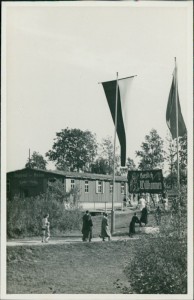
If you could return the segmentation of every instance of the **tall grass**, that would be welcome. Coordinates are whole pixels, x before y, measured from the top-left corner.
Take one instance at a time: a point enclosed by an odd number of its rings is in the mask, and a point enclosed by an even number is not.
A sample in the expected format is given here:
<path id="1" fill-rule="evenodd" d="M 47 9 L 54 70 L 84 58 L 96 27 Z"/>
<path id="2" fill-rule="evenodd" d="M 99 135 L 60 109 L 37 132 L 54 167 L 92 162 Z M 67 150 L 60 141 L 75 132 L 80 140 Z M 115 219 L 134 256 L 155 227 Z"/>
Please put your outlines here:
<path id="1" fill-rule="evenodd" d="M 50 227 L 51 231 L 57 231 L 64 232 L 68 230 L 80 229 L 81 218 L 82 214 L 78 206 L 72 201 L 68 200 L 70 195 L 64 194 L 64 192 L 60 193 L 60 189 L 58 184 L 56 184 L 55 189 L 51 190 L 44 194 L 34 197 L 28 198 L 24 198 L 16 197 L 12 200 L 7 200 L 7 237 L 16 237 L 33 236 L 40 235 L 41 231 L 41 222 L 44 214 L 49 213 Z M 57 186 L 57 192 L 55 191 Z"/>

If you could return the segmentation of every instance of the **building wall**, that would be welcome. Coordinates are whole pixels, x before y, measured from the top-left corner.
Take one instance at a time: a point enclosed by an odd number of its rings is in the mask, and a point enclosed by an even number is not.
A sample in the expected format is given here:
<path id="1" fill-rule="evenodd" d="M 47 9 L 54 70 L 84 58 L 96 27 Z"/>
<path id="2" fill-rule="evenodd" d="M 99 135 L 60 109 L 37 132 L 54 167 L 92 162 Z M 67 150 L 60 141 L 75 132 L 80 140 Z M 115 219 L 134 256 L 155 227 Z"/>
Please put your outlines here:
<path id="1" fill-rule="evenodd" d="M 75 173 L 75 177 L 69 178 L 65 178 L 65 175 L 61 175 L 53 173 L 46 172 L 33 169 L 25 169 L 12 172 L 8 173 L 7 177 L 9 189 L 8 190 L 8 197 L 13 199 L 14 195 L 17 195 L 21 197 L 32 197 L 37 195 L 41 193 L 46 193 L 48 185 L 48 181 L 53 181 L 51 180 L 57 179 L 64 183 L 64 189 L 69 192 L 72 184 L 74 180 L 74 186 L 78 188 L 79 192 L 79 202 L 83 208 L 91 209 L 109 209 L 112 205 L 112 192 L 110 192 L 110 179 L 97 180 L 89 178 L 77 178 Z M 115 181 L 115 193 L 114 206 L 122 208 L 124 195 L 126 188 L 127 183 L 125 181 L 125 188 L 123 189 L 123 193 L 121 193 L 121 182 Z M 98 192 L 98 181 L 102 181 L 102 192 Z M 85 184 L 86 180 L 88 183 L 88 192 L 85 192 Z"/>
<path id="2" fill-rule="evenodd" d="M 74 180 L 76 186 L 80 192 L 80 197 L 79 201 L 82 202 L 86 202 L 88 203 L 95 202 L 99 203 L 112 202 L 112 192 L 110 192 L 110 181 L 102 181 L 103 185 L 103 187 L 102 192 L 97 192 L 97 188 L 98 180 L 78 179 L 69 179 L 69 178 L 65 180 L 66 182 L 66 186 L 68 186 L 70 190 L 70 185 L 68 181 Z M 126 188 L 126 182 L 122 194 L 121 191 L 121 182 L 115 182 L 115 202 L 122 202 L 124 197 L 124 195 Z M 89 189 L 88 192 L 85 192 L 85 181 L 89 181 L 88 182 Z M 68 191 L 68 189 L 65 190 Z"/>
<path id="3" fill-rule="evenodd" d="M 28 169 L 22 169 L 24 170 L 8 173 L 7 178 L 7 194 L 8 198 L 13 199 L 15 195 L 16 196 L 25 197 L 33 197 L 42 193 L 45 193 L 47 189 L 48 184 L 48 180 L 55 177 L 60 180 L 64 180 L 61 176 L 52 176 L 52 174 L 36 171 L 38 170 Z"/>

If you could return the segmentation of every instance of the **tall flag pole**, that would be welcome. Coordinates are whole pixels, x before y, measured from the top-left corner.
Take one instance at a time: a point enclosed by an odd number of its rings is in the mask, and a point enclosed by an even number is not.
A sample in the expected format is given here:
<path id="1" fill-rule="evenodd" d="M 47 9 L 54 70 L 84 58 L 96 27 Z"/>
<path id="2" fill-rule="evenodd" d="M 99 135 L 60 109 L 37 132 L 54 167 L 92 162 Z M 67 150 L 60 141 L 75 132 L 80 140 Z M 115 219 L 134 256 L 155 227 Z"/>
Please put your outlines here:
<path id="1" fill-rule="evenodd" d="M 107 100 L 111 114 L 114 124 L 114 137 L 113 172 L 113 187 L 111 219 L 111 233 L 114 233 L 115 227 L 115 214 L 114 210 L 115 194 L 115 163 L 116 141 L 116 135 L 117 133 L 120 144 L 121 152 L 121 166 L 125 168 L 126 162 L 127 144 L 126 140 L 127 130 L 127 121 L 128 117 L 127 115 L 128 111 L 127 107 L 129 102 L 131 86 L 133 79 L 136 75 L 118 79 L 118 71 L 116 80 L 109 81 L 105 82 L 102 82 L 103 87 Z"/>
<path id="2" fill-rule="evenodd" d="M 179 141 L 178 136 L 179 138 L 178 132 L 179 132 L 178 115 L 178 94 L 177 77 L 177 69 L 176 56 L 175 59 L 175 91 L 176 107 L 176 137 L 177 153 L 177 182 L 178 198 L 180 194 L 180 176 L 179 159 Z"/>
<path id="3" fill-rule="evenodd" d="M 29 165 L 31 168 L 31 162 L 30 149 L 29 150 Z"/>
<path id="4" fill-rule="evenodd" d="M 115 117 L 114 124 L 115 122 L 114 135 L 114 145 L 113 162 L 113 185 L 112 202 L 111 219 L 111 234 L 113 234 L 115 230 L 115 213 L 114 209 L 115 195 L 115 161 L 116 143 L 116 139 L 117 125 L 117 121 L 118 103 L 118 71 L 116 74 L 116 93 L 115 110 Z"/>
<path id="5" fill-rule="evenodd" d="M 177 70 L 177 68 L 176 57 L 175 59 L 175 68 L 173 73 L 173 77 L 170 91 L 168 101 L 166 113 L 166 119 L 167 125 L 172 135 L 173 140 L 174 139 L 176 138 L 177 154 L 177 184 L 178 196 L 180 193 L 180 179 L 179 158 L 179 136 L 184 136 L 185 133 L 186 135 L 187 130 L 185 124 L 181 111 L 178 92 Z"/>

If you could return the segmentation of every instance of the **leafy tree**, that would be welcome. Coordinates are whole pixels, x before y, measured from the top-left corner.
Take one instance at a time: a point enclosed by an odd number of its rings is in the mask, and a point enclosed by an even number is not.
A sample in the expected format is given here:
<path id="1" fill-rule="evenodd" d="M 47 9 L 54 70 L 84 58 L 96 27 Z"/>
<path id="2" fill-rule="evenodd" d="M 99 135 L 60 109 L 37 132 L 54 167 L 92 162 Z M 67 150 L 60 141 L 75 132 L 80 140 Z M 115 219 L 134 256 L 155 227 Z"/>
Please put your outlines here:
<path id="1" fill-rule="evenodd" d="M 55 179 L 53 180 L 48 182 L 47 195 L 54 198 L 55 199 L 59 202 L 64 204 L 68 202 L 68 199 L 70 195 L 69 191 L 68 193 L 67 193 L 64 188 L 64 184 L 59 180 Z"/>
<path id="2" fill-rule="evenodd" d="M 59 202 L 65 204 L 65 207 L 71 208 L 77 206 L 80 196 L 80 191 L 78 186 L 76 186 L 68 192 L 66 192 L 64 188 L 64 184 L 59 180 L 55 180 L 53 181 L 48 183 L 47 195 L 48 195 Z"/>
<path id="3" fill-rule="evenodd" d="M 177 179 L 175 164 L 177 152 L 176 149 L 176 145 L 175 140 L 173 140 L 171 135 L 170 132 L 166 138 L 167 146 L 167 150 L 165 153 L 165 161 L 166 161 L 169 168 L 169 174 L 165 179 L 165 184 L 171 188 L 175 185 L 176 185 Z"/>
<path id="4" fill-rule="evenodd" d="M 107 162 L 107 160 L 101 157 L 102 158 L 97 158 L 95 162 L 91 165 L 91 172 L 97 174 L 110 174 L 111 171 L 112 173 L 112 167 L 110 170 L 110 167 Z"/>
<path id="5" fill-rule="evenodd" d="M 41 169 L 46 170 L 47 161 L 45 160 L 43 156 L 38 153 L 39 152 L 34 151 L 30 159 L 29 157 L 28 160 L 25 166 L 26 168 Z"/>
<path id="6" fill-rule="evenodd" d="M 129 170 L 133 170 L 136 169 L 136 166 L 133 160 L 134 159 L 132 159 L 128 157 L 127 159 L 127 163 L 126 164 Z"/>
<path id="7" fill-rule="evenodd" d="M 187 169 L 187 134 L 183 135 L 185 136 L 179 138 L 179 142 L 180 148 L 179 152 L 180 160 L 180 164 L 181 170 L 186 171 Z"/>
<path id="8" fill-rule="evenodd" d="M 94 134 L 87 130 L 83 131 L 79 129 L 71 129 L 67 128 L 62 130 L 56 133 L 56 138 L 54 139 L 54 143 L 51 150 L 49 150 L 46 154 L 49 160 L 55 162 L 57 169 L 62 170 L 67 170 L 73 171 L 77 170 L 88 171 L 90 166 L 93 162 L 96 155 L 97 147 L 96 138 Z"/>
<path id="9" fill-rule="evenodd" d="M 167 137 L 168 147 L 168 152 L 166 152 L 166 158 L 165 158 L 168 163 L 170 173 L 165 180 L 167 184 L 173 187 L 177 186 L 177 143 L 176 139 L 172 140 L 174 139 Z M 183 185 L 187 183 L 187 135 L 183 135 L 185 136 L 179 138 L 179 163 L 180 181 Z"/>
<path id="10" fill-rule="evenodd" d="M 150 134 L 145 136 L 145 142 L 143 142 L 141 146 L 142 150 L 140 151 L 136 151 L 136 155 L 140 158 L 139 169 L 142 170 L 149 170 L 158 168 L 162 168 L 164 160 L 164 158 L 163 141 L 155 129 L 150 130 Z"/>
<path id="11" fill-rule="evenodd" d="M 109 175 L 113 174 L 114 147 L 112 141 L 112 137 L 108 136 L 105 138 L 103 138 L 101 143 L 99 146 L 99 152 L 98 157 L 92 166 L 92 167 L 91 171 L 95 173 L 102 174 L 109 174 Z M 120 157 L 119 156 L 117 153 L 117 149 L 118 150 L 116 147 L 115 162 L 115 166 L 116 174 L 118 174 Z"/>

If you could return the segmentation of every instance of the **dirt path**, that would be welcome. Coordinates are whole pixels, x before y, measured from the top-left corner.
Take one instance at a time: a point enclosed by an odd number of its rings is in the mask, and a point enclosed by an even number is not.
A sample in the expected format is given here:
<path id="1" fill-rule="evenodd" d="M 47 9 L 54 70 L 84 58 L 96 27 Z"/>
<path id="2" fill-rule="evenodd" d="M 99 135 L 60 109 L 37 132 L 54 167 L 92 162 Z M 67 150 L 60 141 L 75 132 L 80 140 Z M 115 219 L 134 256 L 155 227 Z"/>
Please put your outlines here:
<path id="1" fill-rule="evenodd" d="M 49 240 L 49 243 L 43 243 L 41 242 L 41 238 L 34 238 L 16 239 L 8 240 L 7 242 L 7 246 L 41 246 L 62 244 L 82 243 L 82 237 L 80 236 L 67 236 L 69 237 L 57 238 L 54 237 Z M 140 234 L 145 234 L 154 235 L 158 233 L 160 228 L 156 227 L 143 227 L 138 230 L 137 234 L 133 236 L 133 238 L 130 237 L 126 235 L 127 236 L 114 236 L 111 238 L 111 242 L 120 241 L 125 241 L 134 239 L 138 239 L 140 238 Z M 96 237 L 92 239 L 92 243 L 101 242 L 103 241 L 100 237 Z M 104 241 L 107 242 L 107 241 L 108 240 Z"/>
<path id="2" fill-rule="evenodd" d="M 49 243 L 42 243 L 40 238 L 34 239 L 35 238 L 31 239 L 29 238 L 27 239 L 19 239 L 11 240 L 7 241 L 7 246 L 46 246 L 52 244 L 50 245 L 64 244 L 79 243 L 83 243 L 81 236 L 79 237 L 70 237 L 57 239 L 53 238 L 52 237 L 49 241 Z M 139 238 L 138 235 L 131 238 L 127 236 L 123 237 L 113 237 L 111 238 L 111 242 L 120 241 L 124 241 L 132 239 L 137 239 Z M 91 243 L 101 242 L 102 244 L 102 239 L 99 237 L 95 238 L 93 238 Z M 106 239 L 105 243 L 109 242 Z"/>

